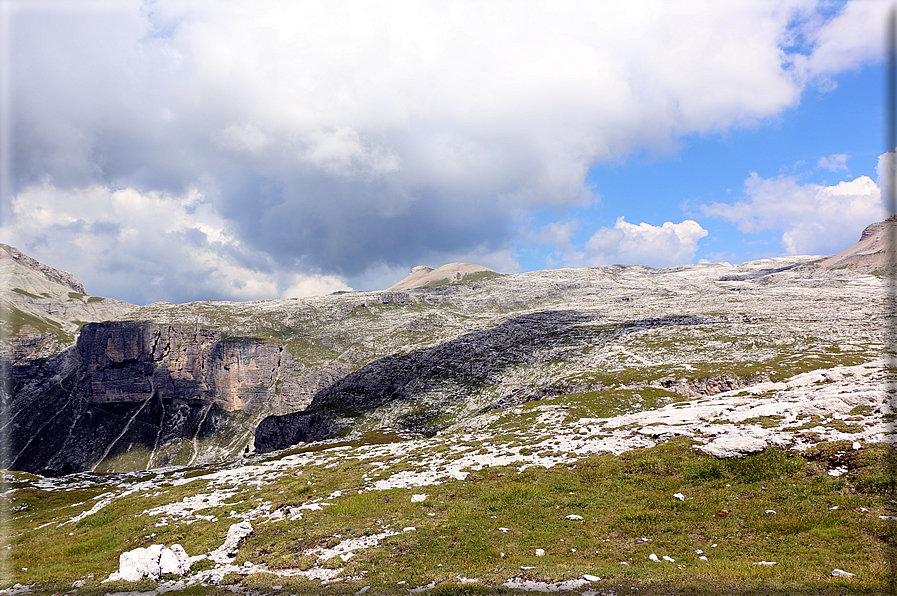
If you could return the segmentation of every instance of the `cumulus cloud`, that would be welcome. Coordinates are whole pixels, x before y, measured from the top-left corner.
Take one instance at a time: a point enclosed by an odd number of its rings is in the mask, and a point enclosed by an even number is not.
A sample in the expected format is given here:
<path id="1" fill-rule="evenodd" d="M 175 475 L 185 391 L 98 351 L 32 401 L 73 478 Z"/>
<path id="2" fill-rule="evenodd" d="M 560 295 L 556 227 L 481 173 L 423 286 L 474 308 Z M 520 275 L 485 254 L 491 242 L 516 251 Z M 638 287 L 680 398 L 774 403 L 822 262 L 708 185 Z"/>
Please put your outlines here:
<path id="1" fill-rule="evenodd" d="M 804 69 L 809 78 L 823 78 L 838 72 L 859 67 L 863 64 L 880 56 L 885 44 L 884 36 L 888 14 L 893 8 L 892 3 L 882 0 L 865 0 L 861 1 L 848 2 L 830 19 L 821 23 L 819 14 L 807 4 L 797 10 L 797 14 L 802 14 L 808 26 L 799 33 L 805 36 L 812 52 L 807 55 L 799 54 L 794 57 L 799 67 Z"/>
<path id="2" fill-rule="evenodd" d="M 846 163 L 849 156 L 845 154 L 834 154 L 827 157 L 821 157 L 817 163 L 817 168 L 825 169 L 833 171 L 844 170 L 848 170 Z"/>
<path id="3" fill-rule="evenodd" d="M 350 280 L 370 279 L 371 272 L 473 254 L 506 255 L 521 220 L 530 210 L 546 207 L 561 210 L 595 201 L 584 181 L 591 165 L 639 150 L 672 151 L 680 137 L 764 122 L 797 103 L 805 84 L 874 58 L 881 46 L 874 35 L 857 35 L 877 13 L 878 2 L 851 2 L 837 15 L 821 15 L 814 0 L 645 3 L 549 2 L 537 1 L 377 3 L 364 0 L 335 3 L 236 0 L 225 3 L 123 0 L 113 3 L 14 3 L 3 15 L 11 35 L 5 42 L 11 194 L 20 210 L 34 193 L 60 193 L 55 202 L 105 189 L 133 189 L 138 196 L 183 197 L 195 189 L 229 235 L 230 258 L 265 278 L 271 271 L 324 272 Z M 189 254 L 191 234 L 167 234 L 169 250 Z M 63 242 L 34 221 L 33 232 L 61 255 Z M 128 229 L 124 212 L 105 214 L 103 223 Z M 808 49 L 788 46 L 795 35 L 808 40 Z M 69 208 L 71 218 L 89 220 Z"/>
<path id="4" fill-rule="evenodd" d="M 794 175 L 765 179 L 752 172 L 750 177 L 745 181 L 744 198 L 731 204 L 715 203 L 699 206 L 698 210 L 705 215 L 719 217 L 735 224 L 741 232 L 756 233 L 771 230 L 782 230 L 781 246 L 787 254 L 833 254 L 843 250 L 858 240 L 860 232 L 869 224 L 882 219 L 884 214 L 881 192 L 878 185 L 868 176 L 862 176 L 830 186 L 801 183 Z"/>
<path id="5" fill-rule="evenodd" d="M 201 299 L 251 299 L 319 295 L 350 288 L 337 277 L 330 275 L 303 275 L 279 268 L 270 257 L 247 247 L 232 234 L 227 223 L 196 189 L 178 196 L 155 192 L 141 193 L 131 189 L 113 190 L 98 185 L 68 192 L 48 184 L 29 188 L 13 197 L 0 232 L 5 241 L 55 267 L 73 272 L 83 281 L 89 292 L 142 303 L 164 300 L 180 302 Z"/>
<path id="6" fill-rule="evenodd" d="M 709 234 L 697 221 L 687 220 L 680 223 L 666 222 L 660 227 L 643 222 L 637 225 L 625 221 L 624 217 L 619 217 L 613 227 L 603 228 L 595 232 L 585 245 L 587 262 L 592 265 L 607 264 L 642 264 L 657 267 L 672 266 L 691 262 L 697 250 L 698 241 Z"/>

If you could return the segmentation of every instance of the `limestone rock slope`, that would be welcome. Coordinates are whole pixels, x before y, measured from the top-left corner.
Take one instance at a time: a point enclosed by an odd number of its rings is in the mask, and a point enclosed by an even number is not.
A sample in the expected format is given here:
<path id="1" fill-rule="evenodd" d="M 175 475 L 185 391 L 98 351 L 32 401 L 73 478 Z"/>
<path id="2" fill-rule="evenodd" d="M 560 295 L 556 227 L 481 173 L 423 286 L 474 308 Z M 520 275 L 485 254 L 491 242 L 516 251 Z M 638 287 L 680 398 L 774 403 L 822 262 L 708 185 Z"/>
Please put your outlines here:
<path id="1" fill-rule="evenodd" d="M 611 415 L 665 406 L 687 397 L 712 395 L 825 367 L 860 364 L 879 357 L 885 331 L 877 326 L 885 299 L 883 279 L 854 270 L 828 270 L 807 257 L 786 257 L 738 265 L 691 265 L 658 270 L 642 266 L 612 266 L 483 277 L 416 289 L 349 293 L 305 299 L 146 305 L 119 312 L 108 321 L 83 325 L 77 343 L 41 358 L 6 359 L 4 374 L 13 382 L 3 395 L 4 467 L 52 475 L 83 470 L 123 471 L 213 461 L 238 455 L 250 445 L 267 452 L 312 439 L 349 440 L 392 429 L 429 437 L 545 397 L 575 395 L 598 402 Z"/>
<path id="2" fill-rule="evenodd" d="M 108 320 L 133 309 L 135 305 L 119 300 L 88 295 L 82 283 L 71 274 L 45 265 L 7 245 L 0 243 L 0 310 L 2 314 L 2 331 L 0 335 L 0 352 L 13 361 L 48 356 L 74 343 L 80 325 L 87 322 Z"/>
<path id="3" fill-rule="evenodd" d="M 895 262 L 895 249 L 892 245 L 897 224 L 897 214 L 883 221 L 871 224 L 864 229 L 858 242 L 844 251 L 821 261 L 820 265 L 829 269 L 852 268 L 867 272 L 883 272 L 893 269 Z"/>
<path id="4" fill-rule="evenodd" d="M 501 275 L 492 269 L 468 263 L 450 263 L 435 269 L 425 266 L 418 266 L 413 268 L 409 276 L 387 289 L 387 291 L 405 290 L 446 285 Z"/>

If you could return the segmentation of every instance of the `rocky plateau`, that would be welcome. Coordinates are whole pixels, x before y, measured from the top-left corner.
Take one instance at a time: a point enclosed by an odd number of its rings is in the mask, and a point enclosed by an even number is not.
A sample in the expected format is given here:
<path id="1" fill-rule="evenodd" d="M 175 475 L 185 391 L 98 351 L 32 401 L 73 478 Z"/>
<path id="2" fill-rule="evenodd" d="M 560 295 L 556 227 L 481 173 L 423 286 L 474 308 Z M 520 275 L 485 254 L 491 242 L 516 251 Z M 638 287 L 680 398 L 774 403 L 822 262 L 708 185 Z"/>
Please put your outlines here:
<path id="1" fill-rule="evenodd" d="M 844 261 L 852 254 L 882 254 L 886 223 L 870 225 L 855 250 L 836 257 L 805 256 L 772 258 L 737 265 L 703 264 L 657 269 L 636 265 L 550 270 L 511 275 L 454 267 L 436 283 L 423 277 L 440 270 L 413 271 L 407 288 L 285 300 L 136 305 L 87 295 L 78 280 L 3 246 L 3 374 L 0 466 L 7 470 L 2 503 L 18 503 L 8 539 L 17 561 L 32 556 L 37 542 L 117 523 L 140 524 L 145 537 L 115 538 L 119 569 L 110 560 L 94 563 L 109 581 L 161 581 L 151 594 L 224 584 L 236 577 L 263 574 L 281 583 L 292 578 L 364 588 L 366 568 L 348 559 L 413 533 L 443 511 L 424 493 L 491 469 L 575 469 L 589 457 L 687 443 L 690 451 L 710 460 L 740 458 L 772 448 L 788 453 L 810 453 L 824 444 L 853 445 L 823 460 L 822 478 L 856 474 L 847 452 L 894 441 L 889 369 L 883 358 L 888 338 L 886 275 L 862 262 Z M 251 547 L 265 562 L 241 561 L 242 546 L 282 527 L 312 529 L 333 510 L 351 519 L 355 500 L 381 493 L 400 497 L 420 508 L 418 522 L 339 531 L 322 542 L 289 547 L 303 565 L 274 564 L 269 556 L 276 543 Z M 528 574 L 528 562 L 498 583 L 508 589 L 599 594 L 596 574 L 551 583 Z M 50 521 L 27 514 L 28 499 L 81 492 L 93 496 L 53 511 Z M 669 498 L 686 504 L 695 497 L 683 488 Z M 676 560 L 660 551 L 647 560 L 661 564 Z M 436 581 L 405 590 L 410 594 L 435 589 Z M 163 581 L 163 565 L 183 578 Z M 21 583 L 0 593 L 25 593 L 30 588 Z M 24 566 L 12 576 L 27 582 L 31 572 Z M 164 530 L 171 548 L 153 541 Z M 563 520 L 586 523 L 575 510 Z M 506 522 L 497 535 L 519 532 Z M 759 556 L 749 566 L 773 564 Z M 460 586 L 481 581 L 459 576 Z"/>
<path id="2" fill-rule="evenodd" d="M 52 475 L 89 470 L 121 471 L 216 461 L 250 451 L 269 452 L 301 442 L 352 437 L 386 428 L 428 437 L 465 424 L 479 415 L 551 396 L 615 391 L 650 392 L 658 406 L 680 398 L 708 396 L 835 365 L 857 365 L 878 359 L 885 342 L 883 278 L 841 264 L 832 270 L 818 257 L 781 257 L 737 265 L 690 265 L 657 270 L 637 265 L 553 270 L 501 276 L 477 267 L 448 267 L 451 283 L 388 291 L 341 293 L 325 297 L 238 303 L 206 302 L 137 306 L 110 299 L 87 297 L 79 281 L 6 247 L 3 251 L 6 341 L 4 411 L 0 429 L 8 437 L 0 461 L 4 467 Z M 859 243 L 870 253 L 869 238 L 881 240 L 883 223 L 870 226 Z M 440 271 L 418 268 L 409 278 Z"/>

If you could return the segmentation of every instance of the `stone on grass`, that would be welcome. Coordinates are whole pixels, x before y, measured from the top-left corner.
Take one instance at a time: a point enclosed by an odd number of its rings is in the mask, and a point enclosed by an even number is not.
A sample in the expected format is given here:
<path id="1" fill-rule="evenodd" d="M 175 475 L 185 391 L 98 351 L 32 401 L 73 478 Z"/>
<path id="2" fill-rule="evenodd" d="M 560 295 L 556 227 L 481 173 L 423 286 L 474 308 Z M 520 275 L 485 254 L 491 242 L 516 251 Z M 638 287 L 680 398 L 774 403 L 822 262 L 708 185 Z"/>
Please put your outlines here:
<path id="1" fill-rule="evenodd" d="M 175 544 L 168 548 L 161 544 L 155 544 L 145 548 L 141 547 L 122 553 L 119 558 L 119 570 L 112 573 L 106 581 L 114 581 L 121 580 L 131 582 L 135 582 L 145 577 L 155 580 L 159 579 L 162 574 L 184 575 L 190 570 L 190 558 L 181 545 Z"/>
<path id="2" fill-rule="evenodd" d="M 426 501 L 426 500 L 428 496 L 427 494 L 413 494 L 411 497 L 411 502 L 413 503 Z"/>
<path id="3" fill-rule="evenodd" d="M 661 558 L 665 561 L 670 562 L 675 562 L 675 559 L 667 555 L 665 555 Z"/>
<path id="4" fill-rule="evenodd" d="M 583 577 L 586 581 L 593 582 L 600 581 L 600 577 L 588 574 L 584 574 Z"/>
<path id="5" fill-rule="evenodd" d="M 684 495 L 681 493 L 676 493 L 672 496 L 677 499 L 681 501 L 684 501 L 685 499 Z"/>
<path id="6" fill-rule="evenodd" d="M 574 514 L 566 515 L 565 519 L 577 521 L 575 520 L 582 520 L 583 518 L 582 516 Z"/>
<path id="7" fill-rule="evenodd" d="M 660 560 L 656 554 L 655 553 L 651 553 L 649 556 L 649 559 L 654 562 L 660 562 Z"/>
<path id="8" fill-rule="evenodd" d="M 855 577 L 855 574 L 848 572 L 838 568 L 835 568 L 831 573 L 832 577 L 837 577 L 850 578 Z"/>
<path id="9" fill-rule="evenodd" d="M 159 560 L 160 572 L 163 574 L 168 574 L 185 575 L 189 570 L 191 565 L 189 556 L 180 544 L 173 544 L 171 547 L 162 549 Z"/>
<path id="10" fill-rule="evenodd" d="M 709 443 L 698 447 L 701 451 L 718 458 L 735 458 L 763 451 L 767 447 L 767 443 L 763 440 L 753 436 L 745 434 L 729 434 L 718 437 Z"/>
<path id="11" fill-rule="evenodd" d="M 546 554 L 545 550 L 540 548 L 535 550 L 535 555 L 538 557 L 544 557 Z"/>
<path id="12" fill-rule="evenodd" d="M 240 541 L 246 536 L 253 532 L 253 527 L 249 521 L 241 521 L 230 526 L 224 544 L 208 554 L 212 560 L 219 563 L 230 563 L 236 555 Z"/>

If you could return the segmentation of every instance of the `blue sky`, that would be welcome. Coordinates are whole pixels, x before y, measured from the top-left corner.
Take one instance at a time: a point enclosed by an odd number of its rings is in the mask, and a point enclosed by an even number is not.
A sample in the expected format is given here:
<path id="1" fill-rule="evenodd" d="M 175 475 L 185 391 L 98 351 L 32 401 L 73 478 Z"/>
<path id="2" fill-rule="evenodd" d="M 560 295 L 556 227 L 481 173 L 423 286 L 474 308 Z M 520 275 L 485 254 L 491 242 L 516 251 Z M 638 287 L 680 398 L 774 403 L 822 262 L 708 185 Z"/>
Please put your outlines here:
<path id="1" fill-rule="evenodd" d="M 883 0 L 839 2 L 808 0 L 641 2 L 393 2 L 354 0 L 324 5 L 280 1 L 123 0 L 57 2 L 2 0 L 3 146 L 0 240 L 82 279 L 90 292 L 137 302 L 274 298 L 387 288 L 416 265 L 468 261 L 506 272 L 624 263 L 664 266 L 703 262 L 736 262 L 785 254 L 833 254 L 851 245 L 865 226 L 884 217 L 877 173 L 881 154 L 883 20 L 889 4 Z"/>
<path id="2" fill-rule="evenodd" d="M 806 89 L 799 104 L 764 122 L 715 134 L 694 134 L 678 140 L 676 149 L 664 155 L 643 150 L 614 162 L 592 166 L 585 181 L 601 196 L 595 205 L 560 213 L 546 208 L 535 216 L 542 225 L 569 219 L 578 222 L 572 243 L 583 246 L 595 229 L 612 225 L 620 215 L 632 223 L 647 222 L 657 225 L 696 217 L 709 234 L 699 241 L 693 260 L 727 261 L 732 263 L 783 255 L 782 230 L 778 228 L 744 234 L 732 223 L 721 218 L 703 217 L 699 205 L 716 202 L 731 202 L 744 197 L 744 183 L 753 171 L 765 178 L 795 176 L 800 182 L 829 186 L 865 175 L 876 181 L 878 160 L 885 148 L 883 141 L 883 66 L 877 60 L 835 76 L 833 89 Z M 550 245 L 519 242 L 516 246 L 522 266 L 529 270 L 543 268 L 554 253 Z M 831 169 L 819 166 L 819 160 L 834 155 L 846 156 L 843 168 Z M 839 250 L 843 242 L 829 245 L 829 252 Z M 858 238 L 856 226 L 848 232 Z"/>

